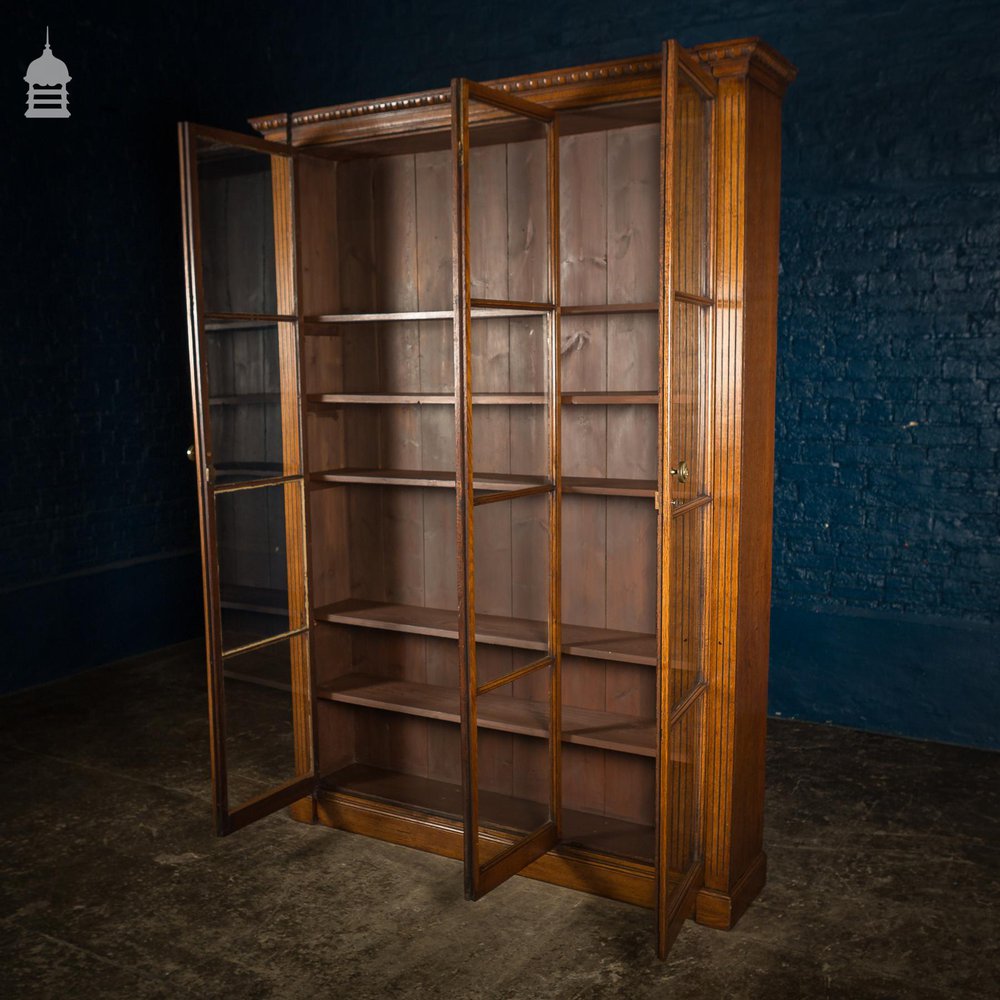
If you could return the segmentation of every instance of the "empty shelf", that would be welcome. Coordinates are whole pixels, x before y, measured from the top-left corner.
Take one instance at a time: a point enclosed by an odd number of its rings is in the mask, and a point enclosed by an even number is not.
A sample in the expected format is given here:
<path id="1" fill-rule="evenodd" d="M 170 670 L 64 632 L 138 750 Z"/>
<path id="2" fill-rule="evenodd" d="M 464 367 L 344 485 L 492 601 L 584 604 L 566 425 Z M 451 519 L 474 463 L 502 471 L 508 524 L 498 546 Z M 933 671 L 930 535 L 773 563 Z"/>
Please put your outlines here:
<path id="1" fill-rule="evenodd" d="M 455 473 L 449 471 L 344 468 L 312 473 L 311 479 L 314 484 L 353 484 L 386 485 L 455 489 Z M 588 477 L 565 477 L 561 481 L 563 494 L 587 494 L 608 496 L 653 497 L 656 491 L 656 480 L 603 479 Z M 516 490 L 547 485 L 545 477 L 516 474 L 494 473 L 476 473 L 474 480 L 474 490 Z"/>
<path id="2" fill-rule="evenodd" d="M 312 394 L 307 398 L 311 404 L 318 405 L 364 404 L 371 405 L 454 405 L 454 393 L 379 393 L 332 393 Z M 475 393 L 472 398 L 474 404 L 503 406 L 512 405 L 545 405 L 546 397 L 540 393 Z"/>
<path id="3" fill-rule="evenodd" d="M 659 396 L 657 390 L 638 390 L 636 391 L 583 391 L 579 392 L 563 391 L 562 396 L 562 405 L 657 405 Z"/>
<path id="4" fill-rule="evenodd" d="M 454 314 L 452 309 L 440 310 L 383 311 L 311 315 L 303 318 L 307 324 L 343 324 L 430 321 L 452 321 Z M 557 309 L 554 305 L 544 303 L 483 299 L 472 299 L 471 309 L 472 319 L 495 318 L 512 318 L 522 316 L 544 315 Z"/>
<path id="5" fill-rule="evenodd" d="M 457 611 L 361 600 L 354 598 L 317 608 L 315 614 L 317 620 L 382 630 L 453 639 L 458 637 Z M 568 624 L 562 624 L 562 650 L 565 655 L 655 666 L 657 662 L 656 635 Z M 546 650 L 546 622 L 527 619 L 477 614 L 477 643 L 535 650 Z"/>
<path id="6" fill-rule="evenodd" d="M 646 303 L 613 303 L 599 304 L 565 305 L 561 306 L 561 313 L 568 316 L 573 315 L 608 315 L 638 313 L 658 313 L 658 305 L 654 302 Z"/>
<path id="7" fill-rule="evenodd" d="M 405 322 L 427 320 L 451 320 L 454 313 L 450 310 L 428 310 L 389 312 L 376 312 L 314 315 L 304 317 L 305 323 L 326 324 L 367 323 L 388 322 Z"/>
<path id="8" fill-rule="evenodd" d="M 458 723 L 460 716 L 458 691 L 453 688 L 353 673 L 337 678 L 317 692 L 321 698 L 410 715 Z M 563 742 L 643 756 L 656 756 L 656 722 L 613 713 L 562 706 Z M 479 727 L 547 739 L 549 734 L 547 704 L 510 697 L 487 696 L 478 700 Z"/>
<path id="9" fill-rule="evenodd" d="M 230 485 L 242 482 L 249 482 L 259 479 L 280 478 L 285 470 L 281 462 L 260 462 L 217 462 L 214 467 L 216 476 L 215 485 Z"/>
<path id="10" fill-rule="evenodd" d="M 584 477 L 562 477 L 562 493 L 567 494 L 587 494 L 608 496 L 651 497 L 655 496 L 657 485 L 656 480 L 608 479 Z"/>
<path id="11" fill-rule="evenodd" d="M 461 785 L 355 763 L 324 777 L 322 786 L 325 791 L 353 795 L 461 821 L 463 813 L 464 793 Z M 654 827 L 583 811 L 563 808 L 563 845 L 575 846 L 612 855 L 648 862 L 653 858 Z M 534 829 L 547 818 L 547 806 L 481 789 L 479 793 L 480 818 L 483 825 L 518 830 Z"/>
<path id="12" fill-rule="evenodd" d="M 312 481 L 319 483 L 342 483 L 410 486 L 455 489 L 455 472 L 444 471 L 369 469 L 344 468 L 311 474 Z M 544 477 L 511 474 L 481 473 L 475 476 L 474 489 L 512 490 L 545 485 L 547 481 Z"/>
<path id="13" fill-rule="evenodd" d="M 317 393 L 308 395 L 308 401 L 312 406 L 367 405 L 454 405 L 453 393 L 437 393 L 415 392 L 410 393 L 372 392 L 368 393 Z M 659 402 L 657 390 L 624 391 L 597 391 L 563 392 L 561 397 L 562 405 L 655 405 Z M 472 399 L 474 405 L 492 405 L 496 406 L 529 405 L 545 406 L 547 397 L 541 393 L 508 393 L 474 393 Z M 241 397 L 233 397 L 238 401 L 242 401 Z"/>

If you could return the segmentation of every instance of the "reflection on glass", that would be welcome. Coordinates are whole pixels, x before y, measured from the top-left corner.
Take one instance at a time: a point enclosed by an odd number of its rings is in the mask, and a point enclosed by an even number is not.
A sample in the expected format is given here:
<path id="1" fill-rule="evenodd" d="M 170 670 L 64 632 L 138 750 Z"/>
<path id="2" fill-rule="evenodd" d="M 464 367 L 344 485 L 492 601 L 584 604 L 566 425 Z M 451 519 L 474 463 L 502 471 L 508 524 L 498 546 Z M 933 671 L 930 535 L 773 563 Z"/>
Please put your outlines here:
<path id="1" fill-rule="evenodd" d="M 489 629 L 509 627 L 515 635 L 526 635 L 545 646 L 548 637 L 539 625 L 548 621 L 550 576 L 549 557 L 549 494 L 539 494 L 477 506 L 473 514 L 476 575 L 476 614 L 516 619 L 507 626 L 485 619 L 476 625 L 482 635 Z"/>
<path id="2" fill-rule="evenodd" d="M 512 682 L 508 680 L 511 674 L 524 670 L 548 654 L 543 650 L 528 650 L 476 643 L 477 667 L 477 684 L 479 689 L 490 688 L 507 696 L 543 702 L 547 696 L 547 667 L 532 670 Z M 544 644 L 544 628 L 536 628 L 540 643 Z M 528 635 L 530 631 L 526 629 L 523 634 Z M 480 697 L 487 698 L 488 692 Z"/>
<path id="3" fill-rule="evenodd" d="M 542 122 L 499 112 L 485 103 L 469 101 L 471 152 L 469 158 L 469 227 L 472 294 L 474 298 L 540 302 L 550 301 L 549 272 L 549 224 L 546 129 Z"/>
<path id="4" fill-rule="evenodd" d="M 233 807 L 309 770 L 297 763 L 294 742 L 292 702 L 292 641 L 287 639 L 262 648 L 227 658 L 223 663 L 226 749 L 229 801 Z"/>
<path id="5" fill-rule="evenodd" d="M 550 819 L 551 754 L 549 742 L 550 724 L 549 686 L 551 682 L 551 667 L 545 667 L 509 684 L 504 685 L 478 697 L 479 795 L 481 825 L 522 833 L 532 832 Z"/>
<path id="6" fill-rule="evenodd" d="M 683 460 L 688 467 L 688 479 L 682 482 L 677 476 L 671 484 L 671 497 L 684 501 L 698 496 L 706 491 L 706 466 L 704 444 L 706 421 L 707 310 L 699 305 L 675 302 L 673 323 L 670 335 L 670 435 L 672 460 L 678 463 Z"/>
<path id="7" fill-rule="evenodd" d="M 546 477 L 548 472 L 549 411 L 546 404 L 549 319 L 543 315 L 514 319 L 476 319 L 472 326 L 472 392 L 477 404 L 473 408 L 473 467 L 475 474 L 487 480 L 492 474 L 514 478 L 504 484 L 508 489 L 533 485 L 532 478 Z M 527 477 L 525 482 L 518 482 L 518 477 Z"/>
<path id="8" fill-rule="evenodd" d="M 223 650 L 231 650 L 266 637 L 281 634 L 289 630 L 289 605 L 286 545 L 286 490 L 297 489 L 298 483 L 216 494 L 216 522 L 222 625 Z"/>
<path id="9" fill-rule="evenodd" d="M 711 106 L 691 85 L 681 79 L 678 86 L 675 131 L 676 150 L 674 154 L 676 167 L 674 204 L 677 215 L 674 239 L 674 287 L 678 291 L 696 295 L 707 295 L 709 286 L 708 263 L 709 150 Z"/>
<path id="10" fill-rule="evenodd" d="M 675 706 L 702 680 L 703 670 L 705 615 L 705 568 L 706 564 L 704 523 L 709 507 L 701 507 L 672 519 L 670 527 L 670 592 L 671 596 L 668 676 L 671 706 Z"/>
<path id="11" fill-rule="evenodd" d="M 275 270 L 275 224 L 271 161 L 270 155 L 222 145 L 202 138 L 198 140 L 197 155 L 202 283 L 206 310 L 210 312 L 275 313 L 277 300 Z"/>
<path id="12" fill-rule="evenodd" d="M 698 759 L 703 701 L 698 701 L 686 714 L 671 727 L 669 742 L 668 785 L 669 792 L 668 809 L 667 849 L 668 869 L 672 876 L 682 876 L 695 860 L 699 852 L 699 786 Z"/>
<path id="13" fill-rule="evenodd" d="M 209 415 L 213 466 L 218 484 L 281 476 L 283 472 L 283 456 L 279 327 L 274 324 L 216 323 L 206 327 L 205 348 L 208 373 Z"/>

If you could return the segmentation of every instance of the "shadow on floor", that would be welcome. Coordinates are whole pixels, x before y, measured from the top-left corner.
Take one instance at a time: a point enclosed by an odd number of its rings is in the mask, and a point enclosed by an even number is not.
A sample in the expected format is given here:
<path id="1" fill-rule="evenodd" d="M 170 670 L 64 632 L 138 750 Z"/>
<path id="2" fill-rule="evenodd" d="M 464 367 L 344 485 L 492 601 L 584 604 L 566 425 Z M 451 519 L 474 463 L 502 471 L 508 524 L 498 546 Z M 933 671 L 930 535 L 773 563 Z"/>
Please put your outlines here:
<path id="1" fill-rule="evenodd" d="M 8 997 L 143 998 L 483 997 L 488 998 L 851 998 L 991 998 L 1000 995 L 1000 755 L 772 719 L 769 729 L 767 833 L 769 884 L 737 928 L 727 934 L 687 924 L 666 964 L 653 956 L 651 913 L 518 877 L 476 904 L 464 902 L 457 862 L 275 816 L 221 841 L 211 836 L 204 684 L 200 647 L 184 646 L 124 662 L 0 700 L 0 981 Z"/>

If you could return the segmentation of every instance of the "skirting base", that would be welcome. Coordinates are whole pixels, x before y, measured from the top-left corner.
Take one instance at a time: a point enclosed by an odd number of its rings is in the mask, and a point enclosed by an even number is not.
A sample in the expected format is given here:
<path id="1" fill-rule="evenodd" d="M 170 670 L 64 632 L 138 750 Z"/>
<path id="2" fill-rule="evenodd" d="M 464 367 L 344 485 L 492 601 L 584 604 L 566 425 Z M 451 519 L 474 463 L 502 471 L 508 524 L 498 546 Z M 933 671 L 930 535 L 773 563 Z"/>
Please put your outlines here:
<path id="1" fill-rule="evenodd" d="M 325 791 L 313 802 L 302 802 L 292 811 L 293 818 L 306 822 L 318 822 L 324 825 L 457 859 L 462 857 L 462 825 L 452 820 L 414 812 L 403 807 Z M 636 862 L 608 858 L 588 852 L 557 847 L 527 867 L 521 875 L 645 907 L 654 906 L 653 867 Z M 766 855 L 761 853 L 735 885 L 731 893 L 705 888 L 698 891 L 694 919 L 702 925 L 723 930 L 732 929 L 766 882 Z M 496 848 L 507 846 L 502 837 L 496 835 Z"/>
<path id="2" fill-rule="evenodd" d="M 730 893 L 702 887 L 698 895 L 695 915 L 695 919 L 699 924 L 716 929 L 729 930 L 734 927 L 755 897 L 759 894 L 766 881 L 767 865 L 766 855 L 762 852 L 751 864 L 734 886 Z"/>

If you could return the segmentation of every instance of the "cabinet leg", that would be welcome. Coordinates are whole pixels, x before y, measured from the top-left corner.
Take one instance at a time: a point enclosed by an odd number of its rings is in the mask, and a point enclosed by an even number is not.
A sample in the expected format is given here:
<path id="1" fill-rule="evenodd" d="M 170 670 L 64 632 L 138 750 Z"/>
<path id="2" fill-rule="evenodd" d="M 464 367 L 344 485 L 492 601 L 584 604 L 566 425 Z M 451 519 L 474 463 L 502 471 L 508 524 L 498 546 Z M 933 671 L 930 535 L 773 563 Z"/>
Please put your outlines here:
<path id="1" fill-rule="evenodd" d="M 312 824 L 316 822 L 316 807 L 315 798 L 311 796 L 293 803 L 289 808 L 289 813 L 292 818 L 297 821 Z"/>
<path id="2" fill-rule="evenodd" d="M 729 930 L 734 927 L 747 908 L 763 887 L 766 881 L 767 865 L 766 855 L 762 852 L 751 864 L 729 892 L 714 889 L 704 888 L 699 892 L 696 905 L 695 920 L 700 924 L 716 929 Z"/>

